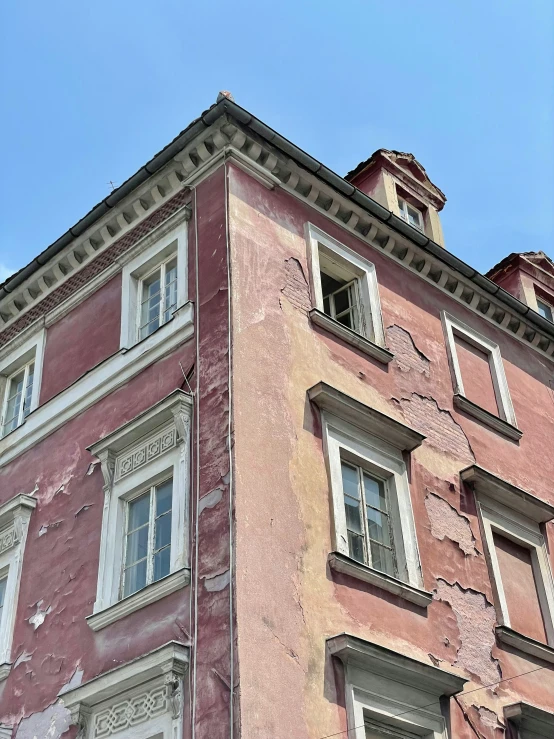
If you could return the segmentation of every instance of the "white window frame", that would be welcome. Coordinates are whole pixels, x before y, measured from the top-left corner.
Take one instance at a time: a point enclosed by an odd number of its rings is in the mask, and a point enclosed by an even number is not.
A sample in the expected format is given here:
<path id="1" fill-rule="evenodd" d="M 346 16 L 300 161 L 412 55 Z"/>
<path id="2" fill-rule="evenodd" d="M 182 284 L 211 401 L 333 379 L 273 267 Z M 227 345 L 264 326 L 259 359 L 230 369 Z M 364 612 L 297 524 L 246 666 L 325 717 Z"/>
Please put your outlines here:
<path id="1" fill-rule="evenodd" d="M 541 297 L 535 295 L 535 299 L 537 304 L 537 312 L 542 315 L 539 310 L 539 303 L 546 307 L 550 312 L 551 317 L 547 318 L 546 316 L 542 316 L 545 320 L 549 320 L 550 322 L 554 322 L 554 306 L 547 301 Z"/>
<path id="2" fill-rule="evenodd" d="M 183 736 L 183 718 L 185 699 L 185 680 L 189 664 L 189 648 L 175 641 L 166 644 L 139 658 L 108 671 L 77 687 L 60 693 L 61 702 L 70 711 L 71 725 L 77 725 L 79 739 L 93 739 L 98 735 L 115 739 L 176 739 Z"/>
<path id="3" fill-rule="evenodd" d="M 342 634 L 327 640 L 328 651 L 343 662 L 345 670 L 345 681 L 347 725 L 351 739 L 365 739 L 366 720 L 373 720 L 394 729 L 430 739 L 447 739 L 447 726 L 441 710 L 441 698 L 461 691 L 467 680 L 372 643 L 346 634 Z"/>
<path id="4" fill-rule="evenodd" d="M 176 257 L 177 261 L 177 303 L 174 314 L 188 301 L 188 272 L 187 247 L 188 221 L 184 221 L 125 264 L 122 271 L 122 301 L 120 347 L 129 348 L 142 341 L 146 341 L 149 337 L 139 339 L 140 312 L 142 285 L 142 281 L 163 264 Z M 172 320 L 168 320 L 160 328 Z"/>
<path id="5" fill-rule="evenodd" d="M 325 255 L 329 260 L 335 262 L 338 268 L 350 274 L 357 282 L 357 290 L 362 327 L 365 326 L 365 331 L 354 331 L 380 347 L 385 347 L 385 338 L 375 265 L 332 237 L 311 223 L 306 223 L 306 237 L 308 245 L 312 294 L 315 308 L 325 316 L 321 280 L 320 253 Z M 334 320 L 329 317 L 330 322 Z"/>
<path id="6" fill-rule="evenodd" d="M 517 430 L 517 422 L 510 394 L 499 345 L 455 317 L 443 310 L 441 316 L 446 342 L 446 347 L 455 395 L 463 398 L 474 406 L 474 402 L 466 396 L 454 338 L 456 334 L 465 341 L 489 356 L 489 364 L 493 386 L 498 408 L 498 417 Z M 487 416 L 494 416 L 494 414 L 482 409 Z M 472 412 L 468 406 L 462 408 L 468 412 Z M 486 420 L 483 416 L 480 420 Z"/>
<path id="7" fill-rule="evenodd" d="M 421 210 L 409 203 L 403 196 L 397 195 L 398 205 L 400 216 L 405 222 L 414 227 L 418 229 L 419 231 L 424 232 L 424 216 Z M 408 216 L 408 207 L 417 213 L 419 220 L 419 225 L 415 225 L 410 222 Z M 405 209 L 402 206 L 404 203 Z"/>
<path id="8" fill-rule="evenodd" d="M 38 407 L 40 395 L 45 344 L 46 330 L 42 330 L 12 350 L 8 344 L 0 355 L 0 393 L 2 400 L 2 407 L 0 421 L 0 438 L 4 438 L 15 431 L 25 423 L 26 418 L 22 417 L 23 406 L 20 410 L 21 419 L 15 429 L 4 434 L 3 432 L 10 384 L 11 379 L 23 369 L 28 367 L 34 362 L 34 373 L 29 414 Z"/>
<path id="9" fill-rule="evenodd" d="M 333 542 L 335 550 L 350 558 L 347 534 L 341 464 L 342 460 L 356 465 L 385 481 L 388 488 L 391 520 L 398 571 L 395 578 L 418 588 L 422 588 L 422 581 L 418 548 L 406 466 L 401 451 L 386 442 L 359 429 L 330 414 L 324 413 L 322 417 L 325 454 L 328 465 L 334 517 Z M 370 565 L 364 565 L 374 570 Z"/>
<path id="10" fill-rule="evenodd" d="M 492 583 L 497 598 L 498 610 L 497 617 L 500 624 L 511 629 L 510 618 L 494 541 L 493 534 L 498 533 L 530 551 L 533 571 L 540 606 L 544 622 L 548 646 L 554 646 L 554 581 L 549 563 L 545 540 L 538 523 L 484 494 L 478 494 L 478 507 L 483 529 L 487 556 L 492 574 Z"/>
<path id="11" fill-rule="evenodd" d="M 30 516 L 37 503 L 36 499 L 27 495 L 20 494 L 0 506 L 0 577 L 7 577 L 4 605 L 0 622 L 0 680 L 5 679 L 11 670 L 11 651 L 24 553 Z"/>
<path id="12" fill-rule="evenodd" d="M 98 630 L 188 584 L 190 580 L 189 550 L 190 444 L 190 422 L 192 410 L 192 397 L 178 389 L 140 416 L 88 448 L 101 462 L 104 479 L 104 504 L 101 535 L 97 592 L 93 613 L 86 619 L 93 630 Z M 161 483 L 169 477 L 173 479 L 170 574 L 123 598 L 122 582 L 126 533 L 127 503 L 153 485 Z"/>

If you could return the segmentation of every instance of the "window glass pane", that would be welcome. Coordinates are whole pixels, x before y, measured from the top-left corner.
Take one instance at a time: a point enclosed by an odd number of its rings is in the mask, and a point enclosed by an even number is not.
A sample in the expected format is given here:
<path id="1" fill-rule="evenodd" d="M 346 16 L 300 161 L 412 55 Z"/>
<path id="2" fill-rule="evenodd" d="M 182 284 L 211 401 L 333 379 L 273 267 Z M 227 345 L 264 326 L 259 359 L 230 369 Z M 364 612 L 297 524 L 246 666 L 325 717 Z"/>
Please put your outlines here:
<path id="1" fill-rule="evenodd" d="M 349 287 L 345 287 L 334 294 L 335 308 L 336 314 L 339 314 L 347 310 L 351 307 L 351 300 L 350 289 Z"/>
<path id="2" fill-rule="evenodd" d="M 350 556 L 358 561 L 365 562 L 364 549 L 364 537 L 362 520 L 360 512 L 360 508 L 361 500 L 359 486 L 359 474 L 358 470 L 342 462 L 342 471 L 345 512 L 349 550 Z"/>
<path id="3" fill-rule="evenodd" d="M 389 517 L 368 506 L 367 507 L 368 533 L 370 538 L 391 547 L 389 524 Z"/>
<path id="4" fill-rule="evenodd" d="M 159 516 L 168 511 L 171 510 L 172 504 L 172 480 L 168 480 L 156 488 L 156 515 Z"/>
<path id="5" fill-rule="evenodd" d="M 126 558 L 125 563 L 127 567 L 147 557 L 148 551 L 148 546 L 149 526 L 146 525 L 127 535 Z"/>
<path id="6" fill-rule="evenodd" d="M 364 549 L 363 540 L 363 536 L 354 533 L 350 531 L 347 532 L 348 537 L 349 553 L 350 557 L 355 560 L 361 563 L 365 563 Z"/>
<path id="7" fill-rule="evenodd" d="M 547 304 L 537 299 L 537 310 L 539 314 L 549 321 L 553 321 L 553 312 L 551 307 Z"/>
<path id="8" fill-rule="evenodd" d="M 357 468 L 351 466 L 343 462 L 341 464 L 342 474 L 342 478 L 344 494 L 356 499 L 360 500 L 359 487 L 359 476 Z"/>
<path id="9" fill-rule="evenodd" d="M 149 335 L 159 327 L 161 295 L 161 270 L 157 270 L 154 274 L 144 280 L 142 284 L 141 315 L 141 320 L 140 324 L 141 328 L 140 335 L 142 339 Z"/>
<path id="10" fill-rule="evenodd" d="M 24 410 L 23 414 L 25 418 L 29 415 L 31 408 L 32 391 L 33 387 L 34 375 L 34 363 L 29 366 L 27 381 L 26 390 L 25 388 Z"/>
<path id="11" fill-rule="evenodd" d="M 19 422 L 19 416 L 23 399 L 23 390 L 25 371 L 23 370 L 10 380 L 7 396 L 7 400 L 5 409 L 3 433 L 6 433 L 16 428 Z"/>
<path id="12" fill-rule="evenodd" d="M 380 545 L 373 541 L 371 541 L 370 546 L 372 567 L 380 571 L 388 574 L 395 577 L 394 557 L 391 550 Z"/>
<path id="13" fill-rule="evenodd" d="M 336 317 L 336 320 L 343 325 L 349 328 L 354 329 L 353 316 L 352 312 L 348 312 Z"/>
<path id="14" fill-rule="evenodd" d="M 123 597 L 125 597 L 145 587 L 146 583 L 146 575 L 147 565 L 146 560 L 142 560 L 142 561 L 126 570 L 124 578 L 125 580 Z"/>
<path id="15" fill-rule="evenodd" d="M 174 259 L 166 265 L 165 284 L 165 303 L 164 322 L 170 319 L 177 305 L 177 261 Z"/>
<path id="16" fill-rule="evenodd" d="M 156 581 L 168 575 L 170 571 L 170 547 L 166 547 L 154 555 L 154 571 L 153 580 Z"/>
<path id="17" fill-rule="evenodd" d="M 2 616 L 5 597 L 6 588 L 7 584 L 7 577 L 5 577 L 0 580 L 0 626 L 1 624 Z"/>
<path id="18" fill-rule="evenodd" d="M 386 499 L 384 483 L 364 473 L 364 487 L 366 504 L 367 504 L 384 511 L 388 510 Z"/>
<path id="19" fill-rule="evenodd" d="M 169 512 L 156 519 L 155 530 L 155 543 L 154 545 L 156 551 L 171 544 L 171 514 Z"/>
<path id="20" fill-rule="evenodd" d="M 129 504 L 128 527 L 128 531 L 132 531 L 147 523 L 148 523 L 150 510 L 150 491 L 133 500 Z"/>

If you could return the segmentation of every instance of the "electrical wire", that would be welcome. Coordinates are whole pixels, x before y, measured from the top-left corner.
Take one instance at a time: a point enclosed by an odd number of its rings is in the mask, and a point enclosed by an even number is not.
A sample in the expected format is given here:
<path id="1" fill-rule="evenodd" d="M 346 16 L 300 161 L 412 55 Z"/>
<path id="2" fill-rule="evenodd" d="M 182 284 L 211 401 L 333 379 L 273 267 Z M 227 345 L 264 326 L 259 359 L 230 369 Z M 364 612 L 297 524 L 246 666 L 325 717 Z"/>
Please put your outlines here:
<path id="1" fill-rule="evenodd" d="M 498 685 L 503 682 L 504 682 L 539 671 L 546 668 L 542 666 L 532 670 L 502 679 L 493 683 L 482 686 L 468 691 L 456 693 L 453 697 L 458 696 L 463 697 L 472 693 Z M 427 708 L 439 704 L 441 701 L 432 701 L 434 702 L 421 706 L 415 706 L 405 711 L 386 717 L 393 719 L 409 713 Z M 347 734 L 360 728 L 364 728 L 364 725 L 359 725 L 346 730 L 319 737 L 319 739 L 329 739 L 342 735 Z"/>

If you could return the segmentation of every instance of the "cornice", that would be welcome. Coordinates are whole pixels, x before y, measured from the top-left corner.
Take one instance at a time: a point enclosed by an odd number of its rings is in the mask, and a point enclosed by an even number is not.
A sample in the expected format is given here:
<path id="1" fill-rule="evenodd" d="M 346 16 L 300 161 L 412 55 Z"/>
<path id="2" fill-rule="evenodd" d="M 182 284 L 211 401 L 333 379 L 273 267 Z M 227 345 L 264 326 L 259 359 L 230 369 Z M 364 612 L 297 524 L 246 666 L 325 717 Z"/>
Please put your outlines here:
<path id="1" fill-rule="evenodd" d="M 253 174 L 268 186 L 280 187 L 390 258 L 498 328 L 549 359 L 554 358 L 554 327 L 508 293 L 373 201 L 355 187 L 314 160 L 235 104 L 227 101 L 219 104 L 204 116 L 205 128 L 163 168 L 40 270 L 32 274 L 16 291 L 0 302 L 0 330 L 8 325 L 126 232 L 182 187 L 197 185 L 201 178 L 208 175 L 216 161 L 231 157 L 254 170 Z M 305 159 L 305 167 L 298 164 Z"/>

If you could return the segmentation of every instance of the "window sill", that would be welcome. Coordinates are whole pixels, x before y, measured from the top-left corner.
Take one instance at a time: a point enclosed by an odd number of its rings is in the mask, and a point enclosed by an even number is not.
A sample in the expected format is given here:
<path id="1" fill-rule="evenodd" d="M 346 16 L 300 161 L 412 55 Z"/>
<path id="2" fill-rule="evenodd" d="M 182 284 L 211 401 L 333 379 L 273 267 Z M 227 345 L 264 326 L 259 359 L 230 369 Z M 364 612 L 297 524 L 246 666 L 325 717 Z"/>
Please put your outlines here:
<path id="1" fill-rule="evenodd" d="M 456 393 L 454 396 L 454 406 L 477 419 L 479 421 L 512 440 L 519 441 L 523 434 L 522 431 L 517 428 L 503 419 L 493 414 L 471 401 L 463 395 Z"/>
<path id="2" fill-rule="evenodd" d="M 387 365 L 395 356 L 385 348 L 376 344 L 360 334 L 348 328 L 314 307 L 309 313 L 310 320 L 316 325 L 328 331 L 367 355 Z"/>
<path id="3" fill-rule="evenodd" d="M 400 597 L 425 609 L 433 600 L 433 595 L 381 572 L 360 563 L 338 552 L 332 552 L 328 558 L 329 566 L 333 570 L 350 576 L 380 588 Z"/>
<path id="4" fill-rule="evenodd" d="M 87 622 L 93 631 L 97 631 L 158 600 L 184 587 L 190 583 L 190 568 L 183 568 L 152 584 L 116 603 L 87 617 Z"/>
<path id="5" fill-rule="evenodd" d="M 7 662 L 5 662 L 0 664 L 0 682 L 6 679 L 10 673 L 12 668 L 12 664 Z"/>
<path id="6" fill-rule="evenodd" d="M 522 652 L 538 658 L 544 661 L 554 664 L 554 647 L 541 643 L 506 626 L 497 626 L 495 632 L 499 642 L 512 647 Z"/>

